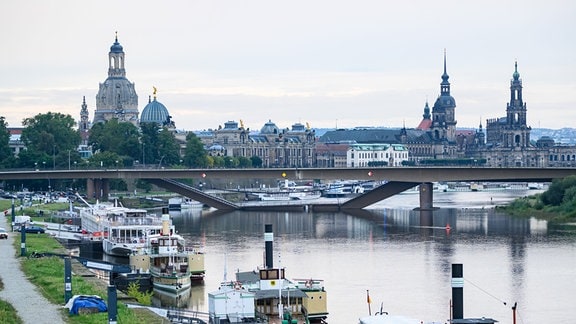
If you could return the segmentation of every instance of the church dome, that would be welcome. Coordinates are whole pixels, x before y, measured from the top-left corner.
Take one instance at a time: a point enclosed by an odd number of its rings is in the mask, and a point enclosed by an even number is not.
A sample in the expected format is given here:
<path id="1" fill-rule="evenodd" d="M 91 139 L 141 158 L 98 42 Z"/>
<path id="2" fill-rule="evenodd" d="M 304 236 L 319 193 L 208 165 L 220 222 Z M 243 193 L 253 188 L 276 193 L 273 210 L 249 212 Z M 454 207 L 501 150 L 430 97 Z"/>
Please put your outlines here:
<path id="1" fill-rule="evenodd" d="M 513 78 L 515 81 L 519 80 L 520 76 L 520 75 L 517 69 L 517 62 L 515 62 L 515 70 L 513 74 Z"/>
<path id="2" fill-rule="evenodd" d="M 278 134 L 279 132 L 279 128 L 275 125 L 276 124 L 270 121 L 272 120 L 269 120 L 261 129 L 260 133 L 263 134 Z"/>
<path id="3" fill-rule="evenodd" d="M 140 121 L 142 123 L 150 123 L 154 122 L 160 125 L 163 125 L 168 121 L 170 117 L 169 113 L 166 107 L 161 103 L 157 101 L 155 96 L 154 101 L 151 101 L 146 105 L 141 114 Z"/>
<path id="4" fill-rule="evenodd" d="M 115 53 L 119 53 L 123 52 L 123 48 L 121 44 L 118 42 L 118 38 L 116 36 L 115 42 L 113 44 L 110 49 L 110 52 Z"/>

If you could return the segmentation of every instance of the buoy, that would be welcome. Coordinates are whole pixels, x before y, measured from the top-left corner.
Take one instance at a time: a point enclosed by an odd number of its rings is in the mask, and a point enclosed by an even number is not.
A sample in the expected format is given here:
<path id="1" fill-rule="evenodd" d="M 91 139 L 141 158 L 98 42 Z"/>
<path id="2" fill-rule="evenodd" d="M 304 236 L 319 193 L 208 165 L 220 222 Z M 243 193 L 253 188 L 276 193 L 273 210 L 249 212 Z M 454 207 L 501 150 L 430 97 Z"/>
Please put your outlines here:
<path id="1" fill-rule="evenodd" d="M 450 225 L 448 223 L 445 228 L 447 230 L 445 231 L 450 231 L 451 229 Z"/>

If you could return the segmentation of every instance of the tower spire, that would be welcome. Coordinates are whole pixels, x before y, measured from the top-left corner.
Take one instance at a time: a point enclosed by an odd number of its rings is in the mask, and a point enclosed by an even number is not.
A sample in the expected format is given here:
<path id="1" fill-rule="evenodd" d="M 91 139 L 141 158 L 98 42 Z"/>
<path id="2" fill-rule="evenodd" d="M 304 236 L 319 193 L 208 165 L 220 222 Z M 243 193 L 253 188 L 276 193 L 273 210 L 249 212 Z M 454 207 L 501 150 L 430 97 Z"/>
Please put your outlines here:
<path id="1" fill-rule="evenodd" d="M 450 84 L 448 80 L 449 79 L 449 75 L 447 73 L 447 66 L 446 53 L 446 49 L 444 49 L 444 62 L 443 60 L 444 69 L 442 77 L 441 88 L 441 96 L 449 96 L 450 94 Z"/>
<path id="2" fill-rule="evenodd" d="M 448 76 L 447 75 L 446 60 L 446 48 L 444 48 L 444 75 Z"/>

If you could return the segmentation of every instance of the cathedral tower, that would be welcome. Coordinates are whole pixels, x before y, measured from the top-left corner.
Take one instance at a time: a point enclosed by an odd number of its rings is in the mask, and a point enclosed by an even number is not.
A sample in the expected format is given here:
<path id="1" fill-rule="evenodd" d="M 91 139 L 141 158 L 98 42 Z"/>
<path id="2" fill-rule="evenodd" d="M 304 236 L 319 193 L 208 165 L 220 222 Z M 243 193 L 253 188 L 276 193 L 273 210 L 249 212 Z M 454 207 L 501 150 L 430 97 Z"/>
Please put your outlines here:
<path id="1" fill-rule="evenodd" d="M 446 62 L 446 52 L 444 52 L 444 72 L 442 76 L 441 88 L 440 94 L 433 106 L 432 111 L 432 120 L 431 129 L 434 140 L 440 141 L 455 142 L 456 129 L 455 110 L 456 104 L 454 99 L 450 94 L 450 88 L 449 77 L 447 73 Z"/>
<path id="2" fill-rule="evenodd" d="M 116 35 L 114 44 L 110 47 L 108 77 L 103 83 L 100 83 L 98 93 L 96 97 L 96 108 L 93 123 L 104 122 L 113 118 L 117 118 L 120 121 L 130 122 L 136 125 L 138 124 L 138 98 L 135 89 L 135 85 L 126 78 L 125 63 L 125 55 L 123 48 L 120 44 Z"/>
<path id="3" fill-rule="evenodd" d="M 507 105 L 506 114 L 506 125 L 504 128 L 503 138 L 505 147 L 525 148 L 529 146 L 530 140 L 530 135 L 531 127 L 527 127 L 526 111 L 527 113 L 526 105 L 523 101 L 522 96 L 522 81 L 518 72 L 517 66 L 517 62 L 515 62 L 515 70 L 510 85 L 510 101 Z"/>

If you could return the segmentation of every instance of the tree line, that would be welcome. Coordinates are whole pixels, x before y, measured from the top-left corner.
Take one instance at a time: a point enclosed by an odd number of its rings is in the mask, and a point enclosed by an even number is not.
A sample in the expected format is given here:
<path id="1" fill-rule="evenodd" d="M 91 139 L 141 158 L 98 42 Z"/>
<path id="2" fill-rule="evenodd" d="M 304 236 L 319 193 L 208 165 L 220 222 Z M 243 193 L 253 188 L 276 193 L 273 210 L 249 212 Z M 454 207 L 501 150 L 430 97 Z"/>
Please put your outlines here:
<path id="1" fill-rule="evenodd" d="M 260 158 L 213 157 L 208 155 L 200 139 L 192 132 L 186 133 L 186 142 L 183 146 L 176 138 L 175 133 L 164 126 L 153 123 L 141 123 L 139 127 L 127 122 L 121 122 L 117 119 L 112 119 L 106 122 L 94 124 L 90 130 L 87 146 L 91 153 L 89 157 L 83 158 L 79 149 L 82 139 L 82 135 L 71 115 L 49 112 L 23 119 L 20 139 L 24 147 L 16 156 L 10 147 L 10 134 L 5 117 L 0 117 L 0 169 L 24 169 L 37 170 L 60 169 L 129 168 L 135 167 L 160 168 L 253 167 L 261 166 L 262 162 Z M 25 185 L 20 181 L 17 185 L 14 181 L 3 184 L 7 190 L 16 190 Z M 44 184 L 38 185 L 33 182 L 25 184 L 29 187 L 51 187 Z"/>

